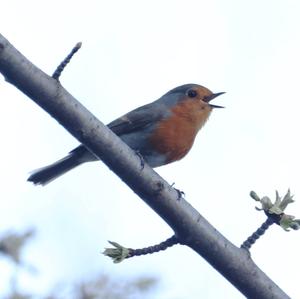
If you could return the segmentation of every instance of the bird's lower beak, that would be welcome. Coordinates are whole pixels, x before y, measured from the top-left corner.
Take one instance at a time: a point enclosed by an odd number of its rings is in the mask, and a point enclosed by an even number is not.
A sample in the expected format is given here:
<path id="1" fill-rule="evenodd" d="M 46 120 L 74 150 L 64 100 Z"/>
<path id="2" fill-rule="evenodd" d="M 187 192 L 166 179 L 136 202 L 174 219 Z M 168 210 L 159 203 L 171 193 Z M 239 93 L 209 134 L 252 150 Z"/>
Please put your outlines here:
<path id="1" fill-rule="evenodd" d="M 209 103 L 209 106 L 213 108 L 224 108 L 226 107 L 222 106 L 211 104 L 209 102 L 219 96 L 225 93 L 226 92 L 218 92 L 220 93 L 215 93 L 205 98 L 205 102 Z"/>

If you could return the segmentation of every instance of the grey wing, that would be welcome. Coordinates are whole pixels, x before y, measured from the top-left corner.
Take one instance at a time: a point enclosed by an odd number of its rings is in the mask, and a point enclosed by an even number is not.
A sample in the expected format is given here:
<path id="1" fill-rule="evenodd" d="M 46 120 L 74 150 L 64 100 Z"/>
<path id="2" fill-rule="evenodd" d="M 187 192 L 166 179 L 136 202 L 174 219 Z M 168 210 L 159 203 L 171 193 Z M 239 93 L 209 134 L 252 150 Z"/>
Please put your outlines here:
<path id="1" fill-rule="evenodd" d="M 168 116 L 167 109 L 162 109 L 162 105 L 154 102 L 140 107 L 130 112 L 115 120 L 108 124 L 108 127 L 117 135 L 121 135 L 131 133 L 137 131 L 150 125 Z"/>

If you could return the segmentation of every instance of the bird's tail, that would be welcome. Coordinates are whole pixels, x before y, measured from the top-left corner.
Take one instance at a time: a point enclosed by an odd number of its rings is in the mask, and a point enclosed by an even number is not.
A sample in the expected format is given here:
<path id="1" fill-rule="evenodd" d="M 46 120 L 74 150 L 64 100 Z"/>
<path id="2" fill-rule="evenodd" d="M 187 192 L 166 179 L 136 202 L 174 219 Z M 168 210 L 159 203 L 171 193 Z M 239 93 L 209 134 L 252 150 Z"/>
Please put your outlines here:
<path id="1" fill-rule="evenodd" d="M 45 185 L 59 177 L 77 166 L 86 162 L 96 160 L 96 157 L 89 152 L 85 147 L 81 145 L 72 151 L 65 157 L 50 165 L 37 169 L 33 171 L 28 179 L 28 181 L 32 182 L 36 185 Z"/>

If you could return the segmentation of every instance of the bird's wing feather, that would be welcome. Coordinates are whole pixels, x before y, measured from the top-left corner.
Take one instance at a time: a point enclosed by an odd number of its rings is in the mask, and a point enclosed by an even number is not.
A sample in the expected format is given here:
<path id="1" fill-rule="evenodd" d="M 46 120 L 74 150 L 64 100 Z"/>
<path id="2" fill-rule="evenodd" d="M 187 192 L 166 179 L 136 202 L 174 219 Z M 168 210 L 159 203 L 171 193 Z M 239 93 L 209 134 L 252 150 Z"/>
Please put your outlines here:
<path id="1" fill-rule="evenodd" d="M 162 107 L 156 103 L 152 103 L 140 107 L 130 112 L 115 120 L 108 124 L 108 127 L 117 135 L 121 135 L 131 133 L 135 131 L 139 130 L 160 120 L 167 116 L 165 111 L 167 109 L 161 109 Z"/>

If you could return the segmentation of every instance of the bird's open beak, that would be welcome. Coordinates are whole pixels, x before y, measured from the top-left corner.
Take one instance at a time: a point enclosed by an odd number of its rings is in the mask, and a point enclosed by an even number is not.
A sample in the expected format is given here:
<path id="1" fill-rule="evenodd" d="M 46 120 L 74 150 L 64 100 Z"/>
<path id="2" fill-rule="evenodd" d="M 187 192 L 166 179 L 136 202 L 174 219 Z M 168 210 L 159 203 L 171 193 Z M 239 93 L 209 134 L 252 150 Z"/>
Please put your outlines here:
<path id="1" fill-rule="evenodd" d="M 222 106 L 211 104 L 209 102 L 219 96 L 225 93 L 226 92 L 218 92 L 220 93 L 215 93 L 211 95 L 206 97 L 205 100 L 205 102 L 209 103 L 210 107 L 215 108 L 224 108 L 226 107 Z"/>

